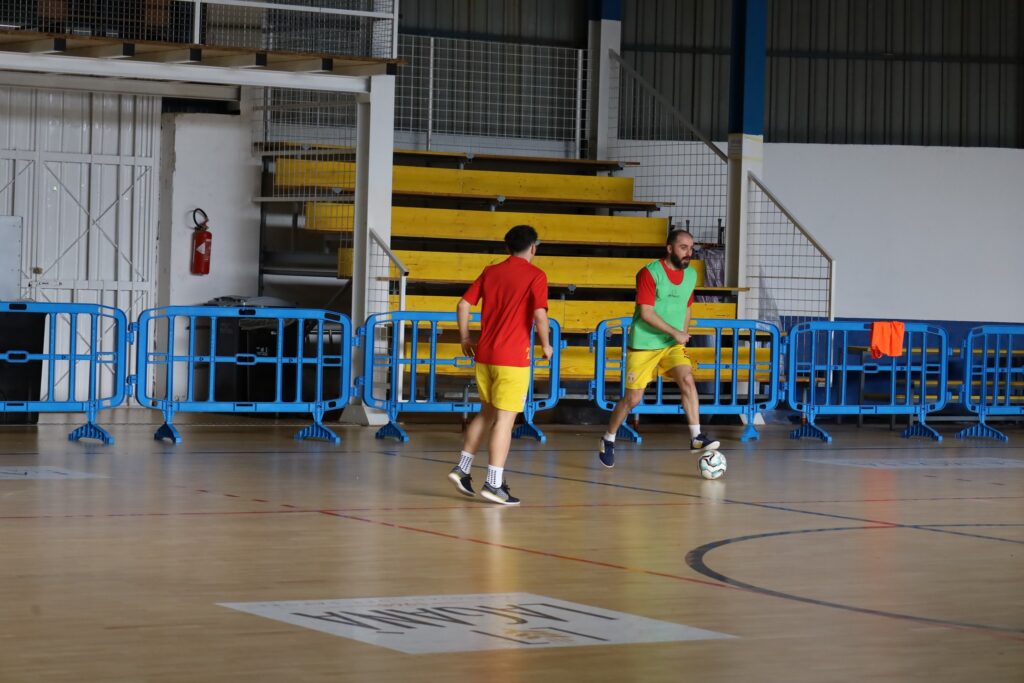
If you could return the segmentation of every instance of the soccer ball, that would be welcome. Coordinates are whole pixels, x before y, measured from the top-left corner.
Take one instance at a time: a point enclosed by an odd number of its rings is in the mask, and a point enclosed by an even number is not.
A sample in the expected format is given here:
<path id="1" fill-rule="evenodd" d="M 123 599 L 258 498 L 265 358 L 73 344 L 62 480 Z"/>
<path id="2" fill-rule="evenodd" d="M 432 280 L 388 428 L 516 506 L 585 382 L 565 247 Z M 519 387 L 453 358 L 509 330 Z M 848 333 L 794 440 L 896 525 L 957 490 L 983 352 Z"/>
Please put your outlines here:
<path id="1" fill-rule="evenodd" d="M 707 451 L 701 455 L 698 463 L 700 473 L 703 478 L 711 480 L 721 478 L 727 470 L 727 464 L 725 456 L 720 451 Z"/>

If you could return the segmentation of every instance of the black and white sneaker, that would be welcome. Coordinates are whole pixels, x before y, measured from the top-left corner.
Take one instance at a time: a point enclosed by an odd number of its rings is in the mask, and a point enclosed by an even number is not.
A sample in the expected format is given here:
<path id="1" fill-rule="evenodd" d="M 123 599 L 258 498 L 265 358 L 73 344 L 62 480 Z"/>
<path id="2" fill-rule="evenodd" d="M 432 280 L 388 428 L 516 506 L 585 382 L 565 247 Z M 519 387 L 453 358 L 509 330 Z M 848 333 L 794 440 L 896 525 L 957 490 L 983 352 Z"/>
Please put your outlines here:
<path id="1" fill-rule="evenodd" d="M 490 501 L 498 504 L 512 506 L 520 504 L 520 499 L 511 496 L 507 482 L 505 482 L 497 489 L 486 482 L 481 491 L 481 496 Z"/>
<path id="2" fill-rule="evenodd" d="M 472 488 L 471 475 L 460 469 L 457 464 L 449 473 L 448 477 L 453 483 L 457 490 L 464 495 L 471 497 L 475 495 L 474 489 Z"/>
<path id="3" fill-rule="evenodd" d="M 598 454 L 601 462 L 606 468 L 612 468 L 615 462 L 614 449 L 614 442 L 602 438 L 601 445 L 601 449 Z"/>
<path id="4" fill-rule="evenodd" d="M 691 440 L 691 449 L 695 451 L 699 450 L 703 451 L 708 450 L 714 450 L 720 448 L 720 441 L 713 439 L 703 432 Z"/>

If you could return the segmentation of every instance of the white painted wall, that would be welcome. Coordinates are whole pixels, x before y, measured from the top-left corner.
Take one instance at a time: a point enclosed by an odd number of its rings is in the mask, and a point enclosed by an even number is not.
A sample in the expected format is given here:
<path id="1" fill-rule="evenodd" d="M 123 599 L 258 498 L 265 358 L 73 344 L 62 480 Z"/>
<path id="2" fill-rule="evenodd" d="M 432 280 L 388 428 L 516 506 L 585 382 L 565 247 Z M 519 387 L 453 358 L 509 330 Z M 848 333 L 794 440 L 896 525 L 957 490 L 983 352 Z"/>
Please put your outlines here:
<path id="1" fill-rule="evenodd" d="M 259 207 L 252 201 L 259 191 L 260 164 L 253 156 L 249 121 L 246 117 L 206 114 L 173 114 L 161 116 L 162 134 L 160 189 L 158 305 L 199 305 L 215 297 L 229 295 L 255 296 L 258 292 L 259 248 Z M 200 206 L 208 215 L 213 238 L 210 275 L 200 276 L 190 274 L 192 210 Z M 187 367 L 180 363 L 175 365 L 173 398 L 182 400 L 186 397 Z M 175 348 L 187 348 L 188 330 L 182 324 L 175 329 Z M 163 372 L 156 372 L 156 396 L 164 395 Z"/>
<path id="2" fill-rule="evenodd" d="M 259 190 L 260 161 L 252 156 L 250 123 L 245 117 L 207 114 L 171 114 L 162 116 L 161 194 L 159 236 L 160 243 L 158 305 L 187 305 L 203 303 L 214 297 L 226 295 L 256 296 L 258 285 L 259 239 L 259 207 L 253 201 Z M 192 275 L 189 270 L 191 247 L 192 210 L 198 206 L 206 211 L 213 236 L 210 274 L 205 276 Z"/>
<path id="3" fill-rule="evenodd" d="M 765 144 L 764 180 L 769 188 L 837 260 L 836 315 L 843 317 L 1011 322 L 1024 321 L 1024 150 L 932 147 Z"/>

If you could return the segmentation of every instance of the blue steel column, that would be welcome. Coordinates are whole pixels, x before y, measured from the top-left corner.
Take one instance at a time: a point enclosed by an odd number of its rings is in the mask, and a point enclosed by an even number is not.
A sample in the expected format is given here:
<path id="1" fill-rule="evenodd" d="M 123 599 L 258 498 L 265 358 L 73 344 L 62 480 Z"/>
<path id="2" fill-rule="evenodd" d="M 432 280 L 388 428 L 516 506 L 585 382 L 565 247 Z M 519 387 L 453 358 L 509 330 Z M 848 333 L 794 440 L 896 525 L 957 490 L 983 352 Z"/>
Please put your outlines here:
<path id="1" fill-rule="evenodd" d="M 733 0 L 728 156 L 729 160 L 728 221 L 726 244 L 726 282 L 728 286 L 741 287 L 746 285 L 746 237 L 748 172 L 761 176 L 763 161 L 763 139 L 765 112 L 765 88 L 768 0 Z M 745 306 L 745 296 L 739 296 L 738 318 L 753 317 Z"/>

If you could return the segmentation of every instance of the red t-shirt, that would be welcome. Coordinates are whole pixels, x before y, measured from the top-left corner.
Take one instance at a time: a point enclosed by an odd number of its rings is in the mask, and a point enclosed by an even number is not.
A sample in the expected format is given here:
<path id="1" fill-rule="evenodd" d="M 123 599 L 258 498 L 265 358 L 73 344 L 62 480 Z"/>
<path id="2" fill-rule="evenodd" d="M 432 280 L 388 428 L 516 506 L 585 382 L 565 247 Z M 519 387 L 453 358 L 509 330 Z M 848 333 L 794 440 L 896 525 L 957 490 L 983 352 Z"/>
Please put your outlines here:
<path id="1" fill-rule="evenodd" d="M 481 334 L 476 350 L 476 360 L 481 363 L 517 367 L 528 367 L 530 363 L 530 334 L 533 324 L 535 309 L 548 308 L 547 281 L 545 273 L 521 257 L 510 256 L 507 260 L 487 267 L 463 295 L 464 299 L 474 306 L 482 297 Z"/>
<path id="2" fill-rule="evenodd" d="M 637 273 L 636 282 L 636 302 L 638 306 L 644 304 L 654 306 L 656 301 L 656 284 L 654 279 L 649 270 L 645 267 Z M 683 281 L 685 270 L 675 270 L 667 268 L 663 258 L 660 263 L 670 281 L 675 285 L 680 285 Z M 691 293 L 687 306 L 692 306 L 694 302 L 694 295 Z"/>

